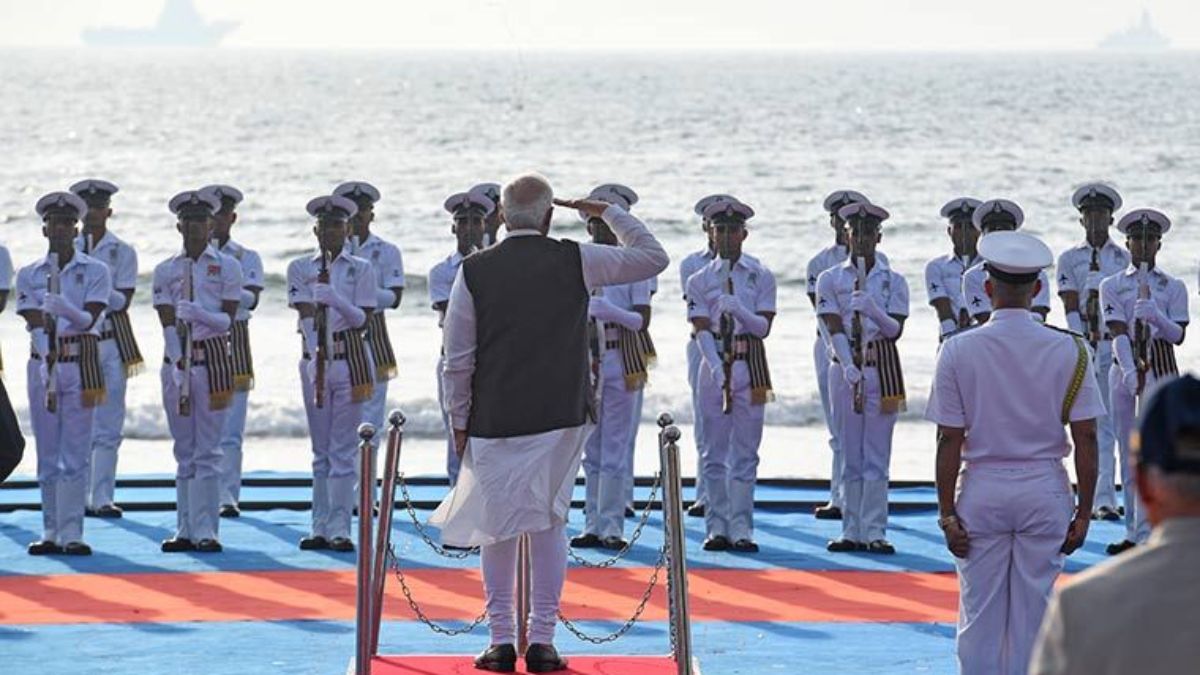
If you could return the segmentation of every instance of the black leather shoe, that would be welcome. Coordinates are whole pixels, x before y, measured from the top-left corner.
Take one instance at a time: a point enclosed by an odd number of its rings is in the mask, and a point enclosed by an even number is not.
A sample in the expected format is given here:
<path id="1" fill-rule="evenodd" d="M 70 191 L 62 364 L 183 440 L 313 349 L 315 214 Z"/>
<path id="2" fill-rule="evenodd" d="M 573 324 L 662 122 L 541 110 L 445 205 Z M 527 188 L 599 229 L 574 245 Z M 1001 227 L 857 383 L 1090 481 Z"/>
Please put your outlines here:
<path id="1" fill-rule="evenodd" d="M 165 553 L 190 552 L 196 549 L 195 543 L 187 538 L 180 538 L 176 537 L 171 539 L 166 540 L 161 543 L 161 551 Z"/>
<path id="2" fill-rule="evenodd" d="M 759 547 L 753 540 L 747 539 L 740 539 L 731 544 L 731 549 L 736 552 L 747 553 L 759 553 Z"/>
<path id="3" fill-rule="evenodd" d="M 302 538 L 299 543 L 300 550 L 310 551 L 313 550 L 327 550 L 329 547 L 329 543 L 327 539 L 323 537 L 314 535 Z"/>
<path id="4" fill-rule="evenodd" d="M 500 644 L 491 646 L 481 654 L 474 659 L 474 665 L 476 669 L 494 672 L 515 672 L 517 656 L 514 644 Z"/>
<path id="5" fill-rule="evenodd" d="M 867 544 L 866 550 L 868 553 L 877 554 L 890 555 L 895 554 L 895 550 L 894 546 L 884 539 L 881 539 L 872 541 Z"/>
<path id="6" fill-rule="evenodd" d="M 687 510 L 687 515 L 690 517 L 704 518 L 706 508 L 704 502 L 695 502 Z"/>
<path id="7" fill-rule="evenodd" d="M 1101 506 L 1094 511 L 1092 516 L 1094 520 L 1099 520 L 1113 522 L 1120 521 L 1122 518 L 1121 514 L 1114 508 L 1107 506 Z"/>
<path id="8" fill-rule="evenodd" d="M 716 535 L 707 538 L 704 542 L 702 548 L 707 551 L 727 551 L 732 545 L 729 539 L 723 535 Z"/>
<path id="9" fill-rule="evenodd" d="M 830 552 L 850 552 L 863 551 L 867 548 L 865 544 L 846 539 L 831 540 L 827 545 L 826 549 Z"/>
<path id="10" fill-rule="evenodd" d="M 624 549 L 628 547 L 628 542 L 622 538 L 617 536 L 612 536 L 602 539 L 602 547 L 608 550 L 617 551 Z"/>
<path id="11" fill-rule="evenodd" d="M 559 656 L 554 646 L 549 644 L 543 644 L 531 643 L 527 649 L 524 656 L 527 673 L 544 673 L 565 670 L 568 666 L 567 660 Z"/>
<path id="12" fill-rule="evenodd" d="M 114 519 L 123 517 L 123 510 L 114 504 L 108 504 L 95 508 L 91 508 L 85 509 L 85 516 L 88 517 Z"/>
<path id="13" fill-rule="evenodd" d="M 196 543 L 195 548 L 196 552 L 203 553 L 218 553 L 223 551 L 222 545 L 216 539 L 201 539 Z"/>
<path id="14" fill-rule="evenodd" d="M 1118 555 L 1126 551 L 1136 547 L 1136 543 L 1128 540 L 1122 540 L 1122 541 L 1109 544 L 1106 548 L 1106 553 L 1111 556 Z"/>
<path id="15" fill-rule="evenodd" d="M 354 543 L 350 539 L 343 537 L 334 537 L 329 540 L 329 548 L 334 551 L 339 552 L 353 552 L 355 549 Z"/>
<path id="16" fill-rule="evenodd" d="M 600 548 L 603 544 L 602 540 L 595 534 L 587 533 L 571 538 L 570 543 L 571 548 Z"/>
<path id="17" fill-rule="evenodd" d="M 840 508 L 830 503 L 814 508 L 814 515 L 816 519 L 825 520 L 842 520 L 842 512 Z"/>
<path id="18" fill-rule="evenodd" d="M 64 555 L 79 556 L 88 556 L 92 555 L 92 550 L 89 545 L 80 541 L 70 542 L 63 547 L 62 552 Z"/>
<path id="19" fill-rule="evenodd" d="M 240 510 L 238 506 L 234 504 L 226 504 L 220 506 L 219 512 L 219 516 L 223 518 L 236 518 L 240 517 Z"/>
<path id="20" fill-rule="evenodd" d="M 39 540 L 28 545 L 27 549 L 27 553 L 34 556 L 55 555 L 63 553 L 63 548 L 53 541 L 43 540 Z"/>

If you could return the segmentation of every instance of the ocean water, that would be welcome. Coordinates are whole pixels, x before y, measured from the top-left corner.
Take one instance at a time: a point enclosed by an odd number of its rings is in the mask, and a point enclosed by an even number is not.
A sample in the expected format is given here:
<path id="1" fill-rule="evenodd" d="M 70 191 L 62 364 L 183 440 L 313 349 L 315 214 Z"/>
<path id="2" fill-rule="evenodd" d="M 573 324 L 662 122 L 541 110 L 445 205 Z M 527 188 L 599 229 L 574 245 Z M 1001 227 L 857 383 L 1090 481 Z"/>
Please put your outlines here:
<path id="1" fill-rule="evenodd" d="M 110 229 L 138 249 L 141 270 L 132 316 L 150 371 L 129 382 L 127 437 L 152 440 L 168 438 L 157 376 L 163 341 L 150 301 L 149 274 L 180 245 L 166 201 L 178 191 L 217 181 L 236 185 L 246 193 L 234 237 L 262 253 L 268 282 L 251 329 L 258 378 L 247 426 L 249 435 L 299 439 L 306 431 L 296 366 L 300 347 L 282 284 L 286 263 L 315 245 L 304 204 L 345 179 L 367 179 L 383 191 L 374 231 L 402 247 L 407 277 L 403 306 L 389 318 L 401 369 L 389 396 L 411 419 L 409 430 L 431 438 L 441 432 L 433 370 L 441 337 L 427 297 L 426 271 L 454 249 L 443 198 L 472 185 L 534 168 L 548 176 L 561 195 L 581 195 L 601 181 L 622 181 L 641 193 L 635 211 L 663 241 L 674 261 L 660 281 L 651 329 L 661 354 L 646 397 L 646 422 L 663 409 L 690 420 L 684 353 L 687 331 L 676 263 L 704 243 L 691 205 L 704 194 L 730 191 L 757 209 L 746 248 L 777 275 L 779 314 L 767 343 L 778 400 L 766 412 L 770 428 L 823 425 L 811 356 L 815 319 L 804 290 L 806 260 L 833 240 L 820 200 L 834 188 L 857 188 L 891 211 L 881 247 L 911 285 L 912 311 L 901 345 L 911 401 L 902 423 L 913 435 L 926 401 L 936 345 L 936 319 L 923 290 L 923 264 L 949 247 L 937 209 L 957 195 L 1012 198 L 1027 211 L 1026 228 L 1060 251 L 1083 238 L 1068 196 L 1083 181 L 1106 178 L 1120 188 L 1128 207 L 1162 208 L 1175 221 L 1160 257 L 1161 267 L 1185 279 L 1195 305 L 1200 233 L 1200 54 L 856 55 L 772 54 L 428 54 L 336 52 L 7 50 L 0 88 L 0 145 L 9 159 L 0 164 L 0 237 L 19 268 L 45 252 L 33 204 L 40 195 L 93 175 L 119 184 Z M 27 419 L 24 365 L 28 339 L 11 303 L 0 319 L 7 382 L 23 419 Z M 553 234 L 579 239 L 586 236 L 574 213 L 558 212 Z M 1179 354 L 1185 369 L 1200 365 L 1200 340 L 1191 336 Z M 1057 300 L 1050 322 L 1064 324 Z"/>

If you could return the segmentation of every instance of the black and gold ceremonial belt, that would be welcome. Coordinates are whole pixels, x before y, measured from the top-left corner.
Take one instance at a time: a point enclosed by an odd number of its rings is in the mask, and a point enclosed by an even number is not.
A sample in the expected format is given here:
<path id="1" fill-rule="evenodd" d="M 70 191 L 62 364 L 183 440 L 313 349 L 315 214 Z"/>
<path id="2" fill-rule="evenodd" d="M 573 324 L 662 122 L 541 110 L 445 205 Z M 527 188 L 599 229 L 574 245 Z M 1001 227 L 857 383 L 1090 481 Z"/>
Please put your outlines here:
<path id="1" fill-rule="evenodd" d="M 384 311 L 372 311 L 368 318 L 366 329 L 366 339 L 371 349 L 371 353 L 375 368 L 375 376 L 377 381 L 384 382 L 395 377 L 398 371 L 396 357 L 388 333 Z"/>
<path id="2" fill-rule="evenodd" d="M 144 360 L 137 343 L 127 310 L 108 313 L 107 317 L 111 323 L 112 329 L 101 333 L 101 340 L 115 339 L 119 356 L 126 373 L 126 377 L 131 377 L 141 372 L 144 367 Z"/>
<path id="3" fill-rule="evenodd" d="M 248 320 L 235 320 L 231 326 L 230 339 L 234 386 L 236 391 L 250 391 L 254 385 L 254 377 L 253 362 L 250 345 L 248 325 Z"/>

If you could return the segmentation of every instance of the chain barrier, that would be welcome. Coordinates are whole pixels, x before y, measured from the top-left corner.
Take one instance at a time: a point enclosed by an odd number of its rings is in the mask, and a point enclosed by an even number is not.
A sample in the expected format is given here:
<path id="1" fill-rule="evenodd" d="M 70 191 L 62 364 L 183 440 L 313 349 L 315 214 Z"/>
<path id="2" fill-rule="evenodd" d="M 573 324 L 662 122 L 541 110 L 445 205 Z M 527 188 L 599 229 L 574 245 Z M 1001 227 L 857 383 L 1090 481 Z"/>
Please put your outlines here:
<path id="1" fill-rule="evenodd" d="M 438 555 L 449 559 L 462 560 L 480 551 L 478 547 L 460 550 L 449 550 L 432 539 L 421 522 L 413 506 L 404 477 L 404 473 L 400 472 L 397 476 L 397 483 L 407 512 L 418 534 L 425 543 Z"/>
<path id="2" fill-rule="evenodd" d="M 658 581 L 659 575 L 666 563 L 668 555 L 668 545 L 664 542 L 647 587 L 631 617 L 620 627 L 615 631 L 607 635 L 596 637 L 587 634 L 559 611 L 558 617 L 563 626 L 579 640 L 597 645 L 613 642 L 625 635 L 638 621 L 648 605 Z"/>
<path id="3" fill-rule="evenodd" d="M 582 567 L 589 568 L 608 568 L 620 561 L 633 547 L 640 537 L 648 522 L 654 500 L 656 499 L 661 482 L 661 472 L 656 472 L 647 501 L 642 511 L 637 525 L 625 545 L 611 557 L 598 562 L 593 562 L 579 555 L 568 545 L 567 552 L 572 561 Z"/>
<path id="4" fill-rule="evenodd" d="M 486 610 L 482 612 L 468 625 L 461 628 L 452 629 L 440 625 L 428 618 L 415 600 L 401 568 L 399 558 L 396 554 L 394 545 L 389 545 L 387 553 L 390 565 L 410 608 L 419 621 L 436 633 L 450 637 L 470 633 L 487 620 Z"/>

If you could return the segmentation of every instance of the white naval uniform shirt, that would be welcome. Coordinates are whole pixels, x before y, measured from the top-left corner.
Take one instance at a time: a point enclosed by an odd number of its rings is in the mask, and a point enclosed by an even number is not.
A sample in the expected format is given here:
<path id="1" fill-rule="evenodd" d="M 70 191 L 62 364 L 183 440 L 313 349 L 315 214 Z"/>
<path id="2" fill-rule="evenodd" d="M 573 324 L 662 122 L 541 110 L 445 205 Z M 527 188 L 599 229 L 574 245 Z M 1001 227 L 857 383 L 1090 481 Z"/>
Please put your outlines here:
<path id="1" fill-rule="evenodd" d="M 817 282 L 817 315 L 841 315 L 845 332 L 849 336 L 853 313 L 849 303 L 856 283 L 857 273 L 852 261 L 847 260 L 841 264 L 822 272 Z M 865 290 L 886 314 L 907 317 L 909 313 L 909 290 L 907 282 L 903 276 L 891 270 L 885 259 L 877 256 L 875 264 L 867 275 Z M 883 337 L 878 326 L 865 313 L 862 317 L 863 339 L 867 343 Z"/>
<path id="2" fill-rule="evenodd" d="M 979 262 L 964 273 L 962 279 L 962 297 L 972 318 L 981 313 L 989 313 L 993 310 L 990 297 L 986 294 L 985 285 L 988 275 L 983 262 Z M 1038 278 L 1041 282 L 1041 288 L 1032 300 L 1031 306 L 1035 309 L 1050 310 L 1050 282 L 1048 276 L 1044 270 L 1039 273 Z"/>
<path id="3" fill-rule="evenodd" d="M 73 306 L 82 309 L 89 303 L 99 303 L 107 306 L 112 287 L 110 271 L 104 264 L 84 254 L 76 252 L 59 273 L 60 294 Z M 48 290 L 51 266 L 48 255 L 20 269 L 16 277 L 17 311 L 41 310 Z M 99 319 L 86 329 L 80 329 L 63 317 L 56 317 L 56 331 L 59 338 L 82 334 L 99 335 L 103 312 Z"/>
<path id="4" fill-rule="evenodd" d="M 452 254 L 432 267 L 428 276 L 428 289 L 431 308 L 436 310 L 439 303 L 448 303 L 453 284 L 463 260 L 464 256 L 456 249 Z M 439 328 L 444 324 L 444 314 L 440 314 L 439 319 Z"/>
<path id="5" fill-rule="evenodd" d="M 820 274 L 830 268 L 843 263 L 849 258 L 848 247 L 839 244 L 827 247 L 819 252 L 807 263 L 806 292 L 814 296 L 817 294 L 817 284 Z M 876 258 L 884 264 L 888 264 L 888 258 L 882 251 L 876 251 Z"/>
<path id="6" fill-rule="evenodd" d="M 443 543 L 464 546 L 485 545 L 507 540 L 523 532 L 541 531 L 565 522 L 584 444 L 594 425 L 586 424 L 511 438 L 469 438 L 457 484 L 431 517 L 429 522 L 440 527 Z M 587 290 L 646 279 L 664 270 L 670 259 L 660 244 L 638 219 L 616 206 L 608 206 L 602 217 L 624 245 L 614 246 L 579 243 L 583 282 Z M 444 402 L 454 429 L 466 429 L 471 407 L 471 386 L 477 345 L 476 316 L 473 298 L 460 268 L 453 284 L 445 321 L 444 340 L 445 366 L 443 376 Z M 507 237 L 542 236 L 534 230 L 509 231 Z"/>
<path id="7" fill-rule="evenodd" d="M 350 254 L 347 246 L 343 247 L 339 255 L 329 262 L 329 284 L 335 292 L 355 306 L 369 310 L 376 307 L 376 283 L 371 264 L 367 260 Z M 317 282 L 322 262 L 320 251 L 292 260 L 287 269 L 288 305 L 293 308 L 300 303 L 314 303 L 313 288 Z M 350 325 L 340 312 L 331 310 L 327 314 L 329 332 L 335 333 L 360 327 Z"/>
<path id="8" fill-rule="evenodd" d="M 924 418 L 938 425 L 968 430 L 962 453 L 963 461 L 998 460 L 1060 460 L 1069 454 L 1071 446 L 1061 418 L 1064 399 L 1073 379 L 1079 350 L 1072 336 L 1034 321 L 1031 313 L 1021 309 L 995 310 L 987 324 L 956 334 L 945 341 L 940 349 Z M 1087 360 L 1087 372 L 1068 418 L 1072 421 L 1093 419 L 1106 414 L 1091 358 Z"/>
<path id="9" fill-rule="evenodd" d="M 963 276 L 967 270 L 979 263 L 981 259 L 977 256 L 971 259 L 968 264 L 964 264 L 963 257 L 949 253 L 936 257 L 928 262 L 925 269 L 925 283 L 930 305 L 936 300 L 944 298 L 950 301 L 951 313 L 953 320 L 957 321 L 961 309 L 965 307 L 962 289 Z"/>
<path id="10" fill-rule="evenodd" d="M 118 291 L 135 290 L 138 268 L 137 250 L 107 230 L 105 234 L 99 241 L 92 242 L 92 249 L 88 256 L 105 264 L 110 272 L 113 289 Z M 106 316 L 101 323 L 102 331 L 112 331 L 112 325 Z M 84 240 L 82 235 L 75 239 L 75 249 L 82 253 Z"/>
<path id="11" fill-rule="evenodd" d="M 1131 332 L 1135 322 L 1134 309 L 1138 296 L 1138 285 L 1139 272 L 1137 267 L 1131 265 L 1123 271 L 1106 278 L 1100 286 L 1102 312 L 1105 322 L 1123 322 Z M 1167 274 L 1156 266 L 1147 272 L 1150 297 L 1162 313 L 1177 323 L 1186 324 L 1190 321 L 1189 316 L 1187 290 L 1182 281 Z M 1151 338 L 1158 338 L 1158 327 L 1149 323 Z"/>
<path id="12" fill-rule="evenodd" d="M 686 293 L 688 279 L 697 271 L 713 260 L 715 255 L 706 248 L 703 250 L 691 253 L 682 260 L 679 267 L 682 294 L 685 301 L 687 300 L 687 291 Z"/>
<path id="13" fill-rule="evenodd" d="M 1080 295 L 1079 302 L 1081 317 L 1086 308 L 1086 303 L 1089 290 L 1087 286 L 1093 248 L 1086 242 L 1063 251 L 1057 259 L 1057 278 L 1059 295 L 1070 290 L 1076 292 Z M 1098 261 L 1102 278 L 1106 278 L 1127 268 L 1130 263 L 1130 255 L 1124 247 L 1118 245 L 1110 238 L 1099 250 Z M 1101 330 L 1107 339 L 1107 329 L 1102 325 Z"/>
<path id="14" fill-rule="evenodd" d="M 12 287 L 13 275 L 13 267 L 10 253 L 6 247 L 0 245 L 0 291 L 10 291 Z"/>
<path id="15" fill-rule="evenodd" d="M 405 278 L 401 251 L 397 246 L 380 238 L 372 232 L 367 239 L 351 252 L 354 256 L 367 260 L 374 271 L 376 288 L 382 289 L 401 288 L 405 287 Z M 385 310 L 391 308 L 379 308 Z"/>
<path id="16" fill-rule="evenodd" d="M 264 276 L 262 261 L 258 253 L 229 238 L 219 251 L 223 254 L 238 260 L 242 274 L 242 288 L 263 290 Z M 240 303 L 235 319 L 241 321 L 248 320 L 251 316 L 251 307 Z"/>
<path id="17" fill-rule="evenodd" d="M 733 284 L 733 295 L 754 314 L 775 313 L 777 288 L 774 274 L 754 257 L 742 253 L 730 272 Z M 725 260 L 716 257 L 688 278 L 686 295 L 688 299 L 688 319 L 708 318 L 714 331 L 718 329 L 721 316 L 717 306 L 718 299 L 725 294 Z M 735 317 L 734 333 L 741 334 L 748 332 Z"/>
<path id="18" fill-rule="evenodd" d="M 222 312 L 222 303 L 228 301 L 239 302 L 242 285 L 241 265 L 233 258 L 220 253 L 210 243 L 193 263 L 183 252 L 173 255 L 156 266 L 153 275 L 153 306 L 175 306 L 185 298 L 183 284 L 185 261 L 192 262 L 192 283 L 193 301 L 208 312 Z M 220 335 L 228 334 L 228 330 L 219 331 L 199 320 L 191 323 L 191 339 L 196 342 Z"/>

